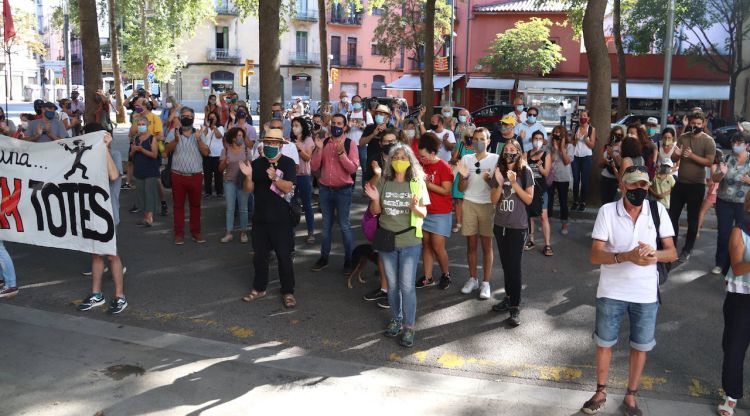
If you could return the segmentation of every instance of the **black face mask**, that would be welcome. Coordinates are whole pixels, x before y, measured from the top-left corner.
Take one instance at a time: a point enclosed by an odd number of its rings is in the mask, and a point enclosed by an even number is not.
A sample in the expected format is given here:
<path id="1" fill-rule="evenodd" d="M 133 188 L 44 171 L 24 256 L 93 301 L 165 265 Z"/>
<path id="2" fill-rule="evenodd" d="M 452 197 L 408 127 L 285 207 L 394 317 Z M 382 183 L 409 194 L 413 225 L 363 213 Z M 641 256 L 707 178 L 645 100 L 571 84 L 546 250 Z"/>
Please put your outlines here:
<path id="1" fill-rule="evenodd" d="M 194 119 L 190 117 L 184 117 L 180 118 L 181 125 L 184 127 L 192 127 L 193 125 Z"/>
<path id="2" fill-rule="evenodd" d="M 381 148 L 383 153 L 386 154 L 388 154 L 393 146 L 392 142 L 387 144 L 381 144 Z"/>
<path id="3" fill-rule="evenodd" d="M 507 153 L 503 155 L 506 162 L 506 163 L 511 164 L 509 163 L 514 163 L 518 157 L 518 153 Z"/>
<path id="4" fill-rule="evenodd" d="M 685 128 L 685 132 L 687 133 L 698 134 L 702 132 L 703 130 L 703 128 L 695 126 L 689 126 Z"/>
<path id="5" fill-rule="evenodd" d="M 432 131 L 436 131 L 437 130 L 439 126 L 436 124 L 430 124 L 430 128 Z"/>
<path id="6" fill-rule="evenodd" d="M 641 188 L 631 190 L 627 190 L 625 195 L 629 202 L 635 206 L 642 206 L 643 202 L 648 194 L 648 190 Z"/>

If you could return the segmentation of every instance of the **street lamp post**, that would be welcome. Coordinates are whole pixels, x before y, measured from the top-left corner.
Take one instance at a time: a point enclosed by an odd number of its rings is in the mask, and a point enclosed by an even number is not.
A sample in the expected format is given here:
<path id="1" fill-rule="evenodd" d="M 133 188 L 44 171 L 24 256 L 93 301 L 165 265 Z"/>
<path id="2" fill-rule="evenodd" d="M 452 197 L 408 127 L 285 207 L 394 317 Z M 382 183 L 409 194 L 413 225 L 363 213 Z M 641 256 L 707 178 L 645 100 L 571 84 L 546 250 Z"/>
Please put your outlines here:
<path id="1" fill-rule="evenodd" d="M 660 120 L 662 129 L 667 126 L 667 116 L 668 110 L 670 89 L 672 66 L 672 61 L 674 37 L 674 22 L 675 0 L 668 0 L 667 23 L 665 46 L 663 85 L 661 112 L 661 120 Z"/>
<path id="2" fill-rule="evenodd" d="M 454 17 L 455 5 L 453 0 L 451 0 L 451 16 L 450 37 L 449 60 L 449 92 L 448 105 L 453 106 L 453 87 L 454 65 Z"/>
<path id="3" fill-rule="evenodd" d="M 65 68 L 66 97 L 70 97 L 71 93 L 71 68 L 70 45 L 70 33 L 69 10 L 69 0 L 63 0 L 64 24 L 63 34 L 64 42 Z M 53 102 L 55 97 L 53 93 Z"/>

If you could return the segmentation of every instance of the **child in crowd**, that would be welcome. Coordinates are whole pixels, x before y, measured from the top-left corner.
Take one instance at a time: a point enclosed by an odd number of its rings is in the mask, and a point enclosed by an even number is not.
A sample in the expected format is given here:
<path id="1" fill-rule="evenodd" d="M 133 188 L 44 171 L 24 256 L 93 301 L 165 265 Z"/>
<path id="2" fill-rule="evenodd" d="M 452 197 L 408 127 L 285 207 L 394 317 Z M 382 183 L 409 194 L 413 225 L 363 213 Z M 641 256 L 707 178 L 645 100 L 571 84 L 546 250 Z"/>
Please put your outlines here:
<path id="1" fill-rule="evenodd" d="M 665 208 L 669 209 L 670 205 L 670 195 L 674 186 L 675 186 L 676 181 L 672 173 L 673 164 L 671 160 L 662 160 L 661 164 L 652 182 L 651 188 L 651 192 Z"/>

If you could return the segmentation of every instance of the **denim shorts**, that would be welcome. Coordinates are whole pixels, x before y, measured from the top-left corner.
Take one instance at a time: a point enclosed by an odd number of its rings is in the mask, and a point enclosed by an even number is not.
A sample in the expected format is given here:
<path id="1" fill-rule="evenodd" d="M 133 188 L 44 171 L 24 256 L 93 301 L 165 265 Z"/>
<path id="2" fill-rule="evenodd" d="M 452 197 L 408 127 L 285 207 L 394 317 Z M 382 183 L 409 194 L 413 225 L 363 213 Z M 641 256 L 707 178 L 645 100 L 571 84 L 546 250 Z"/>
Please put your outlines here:
<path id="1" fill-rule="evenodd" d="M 423 230 L 435 234 L 448 238 L 451 236 L 452 218 L 452 214 L 449 213 L 445 214 L 428 214 L 425 218 L 422 226 Z"/>
<path id="2" fill-rule="evenodd" d="M 606 298 L 597 298 L 596 305 L 596 322 L 593 337 L 599 347 L 609 348 L 616 344 L 623 316 L 627 312 L 630 322 L 630 345 L 633 349 L 644 352 L 651 351 L 656 344 L 655 337 L 656 316 L 659 306 L 658 302 L 652 303 L 635 303 Z"/>

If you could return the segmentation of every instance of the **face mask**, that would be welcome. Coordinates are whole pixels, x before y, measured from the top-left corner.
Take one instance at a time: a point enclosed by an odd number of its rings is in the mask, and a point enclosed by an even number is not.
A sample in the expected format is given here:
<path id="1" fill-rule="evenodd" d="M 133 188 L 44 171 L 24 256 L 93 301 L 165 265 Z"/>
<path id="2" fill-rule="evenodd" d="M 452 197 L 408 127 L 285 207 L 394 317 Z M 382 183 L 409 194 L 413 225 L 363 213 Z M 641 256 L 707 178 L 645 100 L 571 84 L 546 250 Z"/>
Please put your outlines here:
<path id="1" fill-rule="evenodd" d="M 694 126 L 688 126 L 685 131 L 688 133 L 697 134 L 701 133 L 703 131 L 702 127 Z"/>
<path id="2" fill-rule="evenodd" d="M 660 169 L 660 173 L 663 174 L 669 174 L 671 172 L 671 168 L 668 166 L 662 166 Z"/>
<path id="3" fill-rule="evenodd" d="M 45 111 L 45 117 L 50 120 L 54 119 L 55 117 L 56 112 L 54 111 Z"/>
<path id="4" fill-rule="evenodd" d="M 377 114 L 375 117 L 375 123 L 378 124 L 382 124 L 384 121 L 384 116 L 380 114 Z"/>
<path id="5" fill-rule="evenodd" d="M 389 154 L 390 151 L 393 146 L 393 143 L 388 143 L 386 144 L 381 144 L 381 148 L 383 153 L 385 154 Z"/>
<path id="6" fill-rule="evenodd" d="M 413 130 L 405 130 L 404 133 L 406 138 L 411 140 L 412 139 L 415 137 L 415 131 Z"/>
<path id="7" fill-rule="evenodd" d="M 589 118 L 587 117 L 581 117 L 580 120 L 582 124 L 587 124 L 589 120 Z"/>
<path id="8" fill-rule="evenodd" d="M 343 127 L 336 126 L 332 126 L 331 128 L 331 132 L 333 137 L 339 137 L 343 135 L 344 131 Z"/>
<path id="9" fill-rule="evenodd" d="M 466 145 L 468 146 L 472 146 L 473 142 L 473 138 L 471 137 L 466 137 L 465 140 Z"/>
<path id="10" fill-rule="evenodd" d="M 293 127 L 292 131 L 295 136 L 299 136 L 302 132 L 302 128 L 300 127 Z"/>
<path id="11" fill-rule="evenodd" d="M 655 128 L 648 128 L 647 131 L 649 136 L 652 136 L 656 134 L 656 132 L 657 132 Z"/>
<path id="12" fill-rule="evenodd" d="M 430 129 L 433 131 L 437 131 L 439 127 L 439 125 L 437 124 L 430 124 Z"/>
<path id="13" fill-rule="evenodd" d="M 515 162 L 515 161 L 518 157 L 518 153 L 505 153 L 504 156 L 505 159 L 508 164 Z"/>
<path id="14" fill-rule="evenodd" d="M 272 113 L 272 118 L 276 119 L 280 119 L 282 118 L 281 114 L 282 113 L 277 111 Z"/>
<path id="15" fill-rule="evenodd" d="M 669 140 L 664 140 L 663 143 L 664 145 L 668 146 L 672 145 L 673 141 L 672 139 L 667 139 Z"/>
<path id="16" fill-rule="evenodd" d="M 442 113 L 443 117 L 448 118 L 450 118 L 452 114 L 451 112 L 444 112 Z"/>
<path id="17" fill-rule="evenodd" d="M 20 124 L 23 129 L 27 129 L 28 127 L 28 122 L 26 121 L 22 121 Z"/>
<path id="18" fill-rule="evenodd" d="M 247 113 L 243 111 L 239 111 L 238 113 L 237 111 L 237 117 L 240 118 L 245 118 L 247 115 Z"/>
<path id="19" fill-rule="evenodd" d="M 235 144 L 238 145 L 242 145 L 244 141 L 244 138 L 242 137 L 236 137 L 235 140 Z"/>
<path id="20" fill-rule="evenodd" d="M 646 197 L 648 193 L 648 190 L 639 188 L 632 190 L 626 190 L 626 197 L 630 203 L 636 206 L 641 206 Z"/>
<path id="21" fill-rule="evenodd" d="M 169 103 L 166 104 L 166 108 L 169 109 L 171 109 L 173 107 L 172 103 L 167 102 Z"/>
<path id="22" fill-rule="evenodd" d="M 467 119 L 467 117 L 462 115 L 460 115 L 459 114 L 458 119 L 460 123 L 465 123 Z"/>
<path id="23" fill-rule="evenodd" d="M 478 140 L 474 145 L 475 149 L 477 153 L 482 153 L 486 151 L 487 147 L 487 143 L 483 140 Z"/>
<path id="24" fill-rule="evenodd" d="M 348 103 L 348 97 L 342 97 L 341 100 L 342 103 Z"/>
<path id="25" fill-rule="evenodd" d="M 740 154 L 744 152 L 746 150 L 746 146 L 744 145 L 734 145 L 732 148 L 734 153 L 736 154 Z"/>
<path id="26" fill-rule="evenodd" d="M 406 160 L 394 160 L 390 163 L 396 173 L 403 173 L 407 171 L 407 170 L 410 166 L 410 162 Z"/>
<path id="27" fill-rule="evenodd" d="M 143 125 L 138 125 L 138 132 L 141 133 L 141 134 L 146 132 L 147 130 L 147 126 Z"/>
<path id="28" fill-rule="evenodd" d="M 515 108 L 517 112 L 522 112 L 524 107 L 523 105 L 517 105 Z"/>
<path id="29" fill-rule="evenodd" d="M 141 107 L 135 107 L 135 112 L 139 114 L 142 113 L 143 113 L 144 109 Z"/>
<path id="30" fill-rule="evenodd" d="M 216 120 L 212 118 L 208 120 L 208 125 L 211 126 L 215 125 L 216 124 Z"/>
<path id="31" fill-rule="evenodd" d="M 313 129 L 316 130 L 320 130 L 321 126 L 319 123 L 313 123 Z"/>
<path id="32" fill-rule="evenodd" d="M 502 126 L 500 130 L 501 130 L 501 133 L 507 133 L 512 131 L 513 129 L 511 127 L 507 126 Z"/>
<path id="33" fill-rule="evenodd" d="M 194 119 L 191 117 L 184 117 L 180 118 L 181 125 L 184 127 L 191 127 L 193 124 Z"/>
<path id="34" fill-rule="evenodd" d="M 353 104 L 353 108 L 356 110 L 360 110 L 362 107 L 361 103 L 359 102 L 354 102 Z"/>
<path id="35" fill-rule="evenodd" d="M 268 159 L 275 159 L 279 154 L 279 148 L 275 146 L 265 144 L 263 148 L 263 152 L 265 157 Z"/>
<path id="36" fill-rule="evenodd" d="M 537 117 L 533 115 L 527 117 L 527 122 L 531 124 L 535 123 L 537 119 Z"/>
<path id="37" fill-rule="evenodd" d="M 537 150 L 541 149 L 542 145 L 543 145 L 543 141 L 539 140 L 537 140 L 533 142 L 534 149 L 535 148 Z"/>

